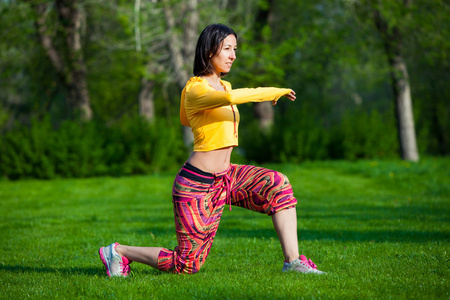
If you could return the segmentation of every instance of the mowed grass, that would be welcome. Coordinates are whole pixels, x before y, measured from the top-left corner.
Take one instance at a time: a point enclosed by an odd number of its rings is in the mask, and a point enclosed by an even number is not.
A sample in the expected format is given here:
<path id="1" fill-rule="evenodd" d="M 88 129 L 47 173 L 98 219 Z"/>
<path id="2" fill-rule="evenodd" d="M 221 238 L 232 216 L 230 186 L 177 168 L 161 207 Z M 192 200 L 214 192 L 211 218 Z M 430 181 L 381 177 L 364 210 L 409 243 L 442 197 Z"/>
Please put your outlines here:
<path id="1" fill-rule="evenodd" d="M 36 181 L 0 182 L 0 250 L 0 298 L 5 299 L 42 298 L 141 298 L 170 299 L 271 299 L 292 298 L 319 299 L 338 298 L 361 299 L 366 298 L 449 299 L 450 203 L 450 158 L 424 159 L 418 164 L 394 161 L 320 162 L 266 166 L 284 172 L 290 179 L 299 202 L 297 208 L 300 251 L 309 257 L 328 275 L 320 276 L 281 272 L 283 257 L 270 217 L 241 209 L 225 210 L 216 239 L 206 262 L 198 274 L 190 275 L 167 274 L 136 263 L 131 264 L 133 272 L 129 278 L 108 278 L 97 253 L 99 247 L 115 242 L 138 246 L 162 246 L 173 249 L 176 245 L 171 199 L 171 188 L 175 173 L 121 178 L 64 179 L 48 181 Z"/>

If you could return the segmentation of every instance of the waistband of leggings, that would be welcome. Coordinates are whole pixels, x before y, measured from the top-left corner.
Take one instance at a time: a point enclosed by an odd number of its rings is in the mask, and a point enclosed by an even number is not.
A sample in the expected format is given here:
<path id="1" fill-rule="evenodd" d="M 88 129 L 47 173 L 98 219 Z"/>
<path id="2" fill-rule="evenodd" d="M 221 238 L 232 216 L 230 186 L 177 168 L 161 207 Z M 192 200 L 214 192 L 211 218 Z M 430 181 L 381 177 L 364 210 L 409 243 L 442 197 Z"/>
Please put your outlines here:
<path id="1" fill-rule="evenodd" d="M 205 172 L 186 162 L 179 173 L 179 175 L 188 179 L 193 180 L 198 182 L 210 184 L 214 182 L 215 176 L 213 173 Z"/>

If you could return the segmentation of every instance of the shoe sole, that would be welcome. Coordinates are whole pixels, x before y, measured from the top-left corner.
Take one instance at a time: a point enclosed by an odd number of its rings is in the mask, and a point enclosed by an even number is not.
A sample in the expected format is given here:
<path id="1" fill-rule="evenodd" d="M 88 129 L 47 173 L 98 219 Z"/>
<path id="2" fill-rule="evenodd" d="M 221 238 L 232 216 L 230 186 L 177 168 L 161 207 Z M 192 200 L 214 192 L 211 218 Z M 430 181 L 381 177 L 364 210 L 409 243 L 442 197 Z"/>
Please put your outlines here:
<path id="1" fill-rule="evenodd" d="M 105 266 L 107 275 L 110 277 L 111 277 L 111 275 L 109 269 L 109 265 L 106 259 L 105 260 L 104 252 L 104 248 L 106 247 L 101 247 L 99 250 L 99 254 L 100 258 L 102 261 L 102 262 Z"/>

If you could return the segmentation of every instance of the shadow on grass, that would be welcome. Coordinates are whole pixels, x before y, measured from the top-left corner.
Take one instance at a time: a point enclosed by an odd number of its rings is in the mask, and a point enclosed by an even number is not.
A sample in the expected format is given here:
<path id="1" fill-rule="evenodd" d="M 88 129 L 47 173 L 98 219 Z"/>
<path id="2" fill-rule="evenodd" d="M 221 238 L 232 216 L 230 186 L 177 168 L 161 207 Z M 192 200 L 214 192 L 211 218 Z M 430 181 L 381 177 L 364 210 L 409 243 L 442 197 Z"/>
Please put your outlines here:
<path id="1" fill-rule="evenodd" d="M 299 240 L 325 240 L 341 241 L 345 242 L 349 241 L 372 242 L 397 242 L 418 243 L 438 241 L 450 241 L 450 234 L 443 232 L 430 231 L 396 230 L 365 231 L 349 231 L 345 230 L 341 231 L 323 230 L 298 230 Z"/>
<path id="2" fill-rule="evenodd" d="M 4 271 L 8 272 L 17 273 L 54 273 L 68 275 L 89 275 L 93 276 L 97 275 L 101 276 L 105 275 L 104 268 L 98 267 L 89 267 L 81 268 L 83 267 L 63 268 L 41 267 L 35 267 L 15 265 L 0 265 L 0 272 Z"/>
<path id="3" fill-rule="evenodd" d="M 350 242 L 390 242 L 413 243 L 420 243 L 437 241 L 450 242 L 450 234 L 445 232 L 427 231 L 390 230 L 370 231 L 354 231 L 344 230 L 340 231 L 330 230 L 304 230 L 298 229 L 298 238 L 300 242 L 305 240 L 312 241 L 327 241 Z M 274 229 L 251 229 L 227 228 L 220 228 L 218 234 L 219 237 L 228 238 L 273 238 L 277 238 L 277 236 Z"/>
<path id="4" fill-rule="evenodd" d="M 4 272 L 15 273 L 19 275 L 22 273 L 51 273 L 67 275 L 83 275 L 94 276 L 107 277 L 104 267 L 90 267 L 82 268 L 78 267 L 68 268 L 62 268 L 40 267 L 34 267 L 15 265 L 0 265 L 0 272 Z M 148 269 L 139 270 L 139 274 L 145 274 L 149 275 L 158 276 L 165 274 L 172 274 L 164 272 L 148 267 Z M 131 273 L 130 278 L 134 275 Z"/>
<path id="5" fill-rule="evenodd" d="M 299 241 L 305 240 L 316 241 L 361 242 L 391 242 L 414 243 L 432 242 L 435 241 L 450 242 L 450 233 L 441 231 L 427 231 L 405 230 L 333 230 L 305 229 L 298 229 L 298 235 Z M 246 238 L 250 239 L 255 238 L 278 238 L 274 229 L 269 225 L 264 228 L 255 228 L 242 223 L 239 223 L 222 221 L 216 237 L 233 239 L 236 238 Z M 155 226 L 146 230 L 133 230 L 139 234 L 145 235 L 151 232 L 156 238 L 160 236 L 175 235 L 175 229 L 171 230 Z M 245 227 L 248 229 L 241 229 Z"/>
<path id="6" fill-rule="evenodd" d="M 299 228 L 298 235 L 300 241 L 317 241 L 358 242 L 390 242 L 409 243 L 440 242 L 450 242 L 450 234 L 448 226 L 450 210 L 441 203 L 416 204 L 418 203 L 398 205 L 391 201 L 390 206 L 382 205 L 348 204 L 336 207 L 326 207 L 322 205 L 317 205 L 297 210 L 299 220 L 317 220 L 318 225 L 310 229 Z M 233 212 L 225 212 L 218 230 L 217 237 L 224 238 L 277 238 L 269 217 L 240 208 L 233 208 Z M 150 218 L 133 217 L 132 220 L 139 223 L 147 222 L 149 226 L 129 230 L 141 235 L 151 234 L 156 242 L 159 236 L 168 236 L 175 235 L 174 225 L 169 225 L 168 220 L 173 217 L 154 217 Z M 350 229 L 343 230 L 335 229 L 328 229 L 335 224 L 347 223 L 347 221 L 357 222 L 360 226 L 354 226 Z M 427 224 L 428 230 L 417 230 L 419 224 Z M 377 230 L 377 224 L 387 225 L 381 230 Z M 320 229 L 323 223 L 327 229 Z M 398 220 L 401 225 L 393 224 Z M 388 229 L 387 224 L 391 224 Z"/>
<path id="7" fill-rule="evenodd" d="M 435 222 L 448 223 L 449 221 L 450 210 L 442 204 L 431 207 L 428 205 L 411 205 L 395 207 L 364 205 L 347 204 L 336 207 L 330 207 L 314 205 L 314 206 L 304 208 L 300 211 L 298 211 L 298 219 L 323 219 L 340 220 L 338 219 L 357 221 L 368 221 L 379 220 L 388 221 L 397 220 L 417 222 L 425 222 L 430 221 Z"/>

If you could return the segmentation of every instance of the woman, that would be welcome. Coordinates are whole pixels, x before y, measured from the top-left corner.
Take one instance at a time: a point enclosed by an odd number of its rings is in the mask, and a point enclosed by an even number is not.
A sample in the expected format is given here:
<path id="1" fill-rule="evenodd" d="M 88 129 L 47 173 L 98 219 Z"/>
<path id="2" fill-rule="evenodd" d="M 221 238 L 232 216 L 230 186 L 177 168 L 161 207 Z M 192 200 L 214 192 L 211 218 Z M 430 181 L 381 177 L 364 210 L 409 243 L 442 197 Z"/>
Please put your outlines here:
<path id="1" fill-rule="evenodd" d="M 149 265 L 160 270 L 178 273 L 197 273 L 205 261 L 214 239 L 224 207 L 234 205 L 270 215 L 279 238 L 285 259 L 282 271 L 292 271 L 321 274 L 312 261 L 303 256 L 299 256 L 297 234 L 296 200 L 293 195 L 292 188 L 286 176 L 278 172 L 254 166 L 230 164 L 230 158 L 233 147 L 238 146 L 238 131 L 239 115 L 236 105 L 251 102 L 272 101 L 274 105 L 280 97 L 284 96 L 291 101 L 295 101 L 295 92 L 289 89 L 279 88 L 232 89 L 230 83 L 220 79 L 230 71 L 236 57 L 237 35 L 232 29 L 220 24 L 212 24 L 205 28 L 199 37 L 196 49 L 194 65 L 194 77 L 189 80 L 182 92 L 180 113 L 181 123 L 192 128 L 194 135 L 194 151 L 179 172 L 173 186 L 173 202 L 178 246 L 173 250 L 157 247 L 136 247 L 126 246 L 115 243 L 99 249 L 99 253 L 109 276 L 127 276 L 129 272 L 129 264 L 134 261 Z"/>

